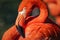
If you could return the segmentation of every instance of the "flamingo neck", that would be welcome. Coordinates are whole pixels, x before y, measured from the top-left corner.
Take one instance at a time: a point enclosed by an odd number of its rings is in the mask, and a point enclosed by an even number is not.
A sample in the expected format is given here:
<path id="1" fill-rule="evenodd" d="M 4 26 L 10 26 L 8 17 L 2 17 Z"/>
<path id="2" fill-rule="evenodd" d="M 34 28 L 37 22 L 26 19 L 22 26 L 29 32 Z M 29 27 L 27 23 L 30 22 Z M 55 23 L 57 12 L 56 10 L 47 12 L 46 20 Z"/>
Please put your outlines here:
<path id="1" fill-rule="evenodd" d="M 40 4 L 40 12 L 39 16 L 35 18 L 29 22 L 28 21 L 28 25 L 32 24 L 33 23 L 39 23 L 37 22 L 42 23 L 44 23 L 46 20 L 48 16 L 48 11 L 46 5 L 41 4 L 43 5 L 41 6 Z"/>
<path id="2" fill-rule="evenodd" d="M 40 14 L 37 18 L 38 21 L 39 19 L 39 22 L 45 22 L 45 20 L 46 20 L 48 16 L 48 12 L 47 9 L 40 9 Z"/>

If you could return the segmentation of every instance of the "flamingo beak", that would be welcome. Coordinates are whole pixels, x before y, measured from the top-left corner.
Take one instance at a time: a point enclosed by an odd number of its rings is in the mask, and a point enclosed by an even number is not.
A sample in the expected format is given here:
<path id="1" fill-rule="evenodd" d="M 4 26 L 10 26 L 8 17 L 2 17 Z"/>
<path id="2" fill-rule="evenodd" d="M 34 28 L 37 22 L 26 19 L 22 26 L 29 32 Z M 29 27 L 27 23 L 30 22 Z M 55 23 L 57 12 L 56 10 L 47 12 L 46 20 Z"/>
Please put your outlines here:
<path id="1" fill-rule="evenodd" d="M 17 29 L 20 34 L 24 39 L 25 37 L 24 29 L 19 25 L 15 27 L 17 28 Z"/>

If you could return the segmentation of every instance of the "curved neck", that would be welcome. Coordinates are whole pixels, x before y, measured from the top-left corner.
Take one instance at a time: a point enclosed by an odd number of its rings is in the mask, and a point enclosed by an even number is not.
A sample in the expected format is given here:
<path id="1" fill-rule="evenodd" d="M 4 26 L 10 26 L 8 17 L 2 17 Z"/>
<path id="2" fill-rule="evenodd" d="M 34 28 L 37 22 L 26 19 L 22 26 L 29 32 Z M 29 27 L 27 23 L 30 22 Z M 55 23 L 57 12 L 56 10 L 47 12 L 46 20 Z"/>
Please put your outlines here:
<path id="1" fill-rule="evenodd" d="M 40 8 L 40 15 L 36 18 L 41 22 L 45 22 L 46 18 L 47 20 L 48 14 L 47 8 Z M 45 6 L 44 5 L 44 7 L 45 7 Z"/>
<path id="2" fill-rule="evenodd" d="M 47 5 L 43 2 L 42 2 L 39 4 L 38 5 L 40 9 L 40 14 L 37 19 L 41 20 L 39 21 L 41 22 L 45 22 L 45 20 L 46 20 L 48 16 L 48 12 Z"/>
<path id="3" fill-rule="evenodd" d="M 40 8 L 40 13 L 38 17 L 35 18 L 29 22 L 27 23 L 29 24 L 33 23 L 37 23 L 37 22 L 41 23 L 45 22 L 48 16 L 48 10 L 46 5 L 44 4 L 46 3 L 40 3 L 39 5 L 38 3 L 39 10 Z"/>

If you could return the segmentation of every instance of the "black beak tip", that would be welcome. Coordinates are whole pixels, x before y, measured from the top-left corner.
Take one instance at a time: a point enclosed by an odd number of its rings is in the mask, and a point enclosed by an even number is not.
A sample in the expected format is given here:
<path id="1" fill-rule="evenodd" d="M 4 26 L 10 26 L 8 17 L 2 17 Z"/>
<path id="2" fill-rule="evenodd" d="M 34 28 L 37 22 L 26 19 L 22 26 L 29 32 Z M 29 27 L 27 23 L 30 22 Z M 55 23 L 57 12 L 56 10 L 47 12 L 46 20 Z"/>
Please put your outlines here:
<path id="1" fill-rule="evenodd" d="M 24 39 L 25 37 L 24 29 L 19 25 L 15 27 L 17 28 L 17 29 L 20 34 Z"/>

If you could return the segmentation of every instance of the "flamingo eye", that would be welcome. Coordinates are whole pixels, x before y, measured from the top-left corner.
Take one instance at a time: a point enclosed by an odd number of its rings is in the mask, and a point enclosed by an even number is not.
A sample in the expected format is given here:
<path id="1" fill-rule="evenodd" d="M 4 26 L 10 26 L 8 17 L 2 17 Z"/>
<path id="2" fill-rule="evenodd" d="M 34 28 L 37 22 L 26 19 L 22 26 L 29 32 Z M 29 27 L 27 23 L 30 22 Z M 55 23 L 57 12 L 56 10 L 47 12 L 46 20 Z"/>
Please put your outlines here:
<path id="1" fill-rule="evenodd" d="M 39 8 L 35 7 L 30 14 L 30 16 L 33 16 L 34 17 L 39 15 L 40 13 L 40 12 Z"/>

